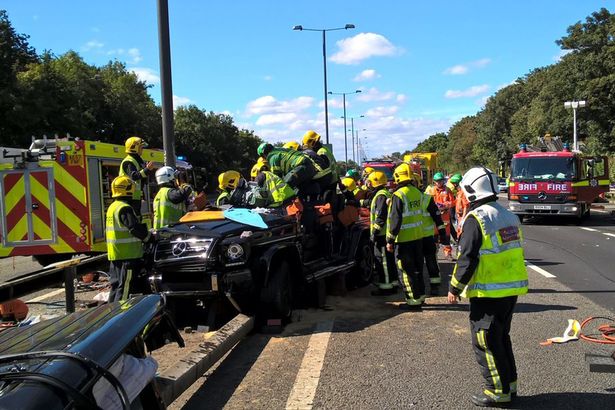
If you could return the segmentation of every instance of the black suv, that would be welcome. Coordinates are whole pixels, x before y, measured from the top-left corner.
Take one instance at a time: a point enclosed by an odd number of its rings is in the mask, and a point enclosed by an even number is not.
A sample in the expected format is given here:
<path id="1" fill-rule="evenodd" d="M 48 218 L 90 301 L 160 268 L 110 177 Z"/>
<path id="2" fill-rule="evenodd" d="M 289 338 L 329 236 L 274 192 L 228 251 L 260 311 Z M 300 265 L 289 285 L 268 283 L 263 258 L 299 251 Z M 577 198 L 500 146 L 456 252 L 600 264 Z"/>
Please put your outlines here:
<path id="1" fill-rule="evenodd" d="M 252 313 L 265 312 L 283 318 L 289 318 L 293 304 L 305 290 L 308 284 L 337 273 L 348 273 L 346 280 L 361 286 L 371 281 L 373 257 L 369 239 L 369 221 L 364 217 L 345 228 L 331 222 L 322 223 L 316 233 L 305 234 L 295 216 L 290 216 L 282 209 L 271 209 L 261 215 L 268 228 L 263 229 L 226 219 L 209 220 L 215 211 L 202 211 L 203 221 L 176 224 L 158 231 L 159 239 L 153 250 L 153 272 L 149 279 L 152 290 L 166 295 L 171 310 L 178 299 L 204 302 L 208 299 L 226 297 L 238 311 Z"/>

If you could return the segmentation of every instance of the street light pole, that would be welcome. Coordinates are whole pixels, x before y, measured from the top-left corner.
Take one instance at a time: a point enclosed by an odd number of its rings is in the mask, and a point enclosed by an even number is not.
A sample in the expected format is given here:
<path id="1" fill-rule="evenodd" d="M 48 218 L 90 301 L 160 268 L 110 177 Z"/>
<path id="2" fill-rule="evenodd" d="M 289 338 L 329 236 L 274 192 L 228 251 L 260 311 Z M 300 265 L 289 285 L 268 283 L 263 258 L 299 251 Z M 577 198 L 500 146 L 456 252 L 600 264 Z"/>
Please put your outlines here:
<path id="1" fill-rule="evenodd" d="M 345 160 L 346 164 L 348 163 L 347 142 L 347 127 L 346 116 L 346 95 L 348 94 L 352 94 L 361 93 L 361 90 L 356 90 L 353 92 L 340 93 L 328 92 L 328 94 L 335 95 L 342 95 L 343 97 L 343 110 L 344 114 L 343 116 L 344 120 L 344 124 L 345 152 Z"/>
<path id="2" fill-rule="evenodd" d="M 176 163 L 174 134 L 172 88 L 171 65 L 170 50 L 169 29 L 168 6 L 168 0 L 158 0 L 158 24 L 159 46 L 160 57 L 159 55 L 161 82 L 162 104 L 162 124 L 164 157 L 165 165 L 175 168 Z"/>
<path id="3" fill-rule="evenodd" d="M 586 106 L 586 101 L 583 100 L 579 101 L 566 101 L 564 104 L 565 108 L 572 108 L 573 112 L 573 150 L 578 152 L 577 129 L 576 112 L 577 108 L 582 108 Z"/>
<path id="4" fill-rule="evenodd" d="M 358 157 L 358 149 L 356 150 L 357 154 L 355 158 L 355 144 L 354 117 L 351 117 L 351 127 L 352 147 L 352 157 L 354 162 L 357 163 L 356 157 L 357 159 Z M 364 115 L 361 115 L 357 118 L 364 118 Z M 358 135 L 358 131 L 357 129 L 357 133 Z M 357 136 L 357 140 L 358 142 L 358 138 Z"/>
<path id="5" fill-rule="evenodd" d="M 321 31 L 322 33 L 323 45 L 322 43 L 323 55 L 324 81 L 324 96 L 325 118 L 325 126 L 326 144 L 330 144 L 329 136 L 328 113 L 328 94 L 327 79 L 326 56 L 326 31 L 332 31 L 354 29 L 356 25 L 352 24 L 347 24 L 343 27 L 324 29 L 319 29 L 305 28 L 301 25 L 295 25 L 292 30 L 301 31 Z"/>

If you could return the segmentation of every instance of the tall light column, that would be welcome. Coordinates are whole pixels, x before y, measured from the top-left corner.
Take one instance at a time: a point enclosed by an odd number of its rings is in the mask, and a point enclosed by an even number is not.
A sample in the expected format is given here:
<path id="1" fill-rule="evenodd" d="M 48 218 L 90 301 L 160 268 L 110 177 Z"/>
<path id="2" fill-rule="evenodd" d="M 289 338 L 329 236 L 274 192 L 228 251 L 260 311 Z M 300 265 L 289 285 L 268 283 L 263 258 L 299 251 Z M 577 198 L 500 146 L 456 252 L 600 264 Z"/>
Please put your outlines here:
<path id="1" fill-rule="evenodd" d="M 577 129 L 576 112 L 577 108 L 582 108 L 586 106 L 586 101 L 583 100 L 579 101 L 566 101 L 564 104 L 565 108 L 572 109 L 573 111 L 573 150 L 578 152 Z"/>

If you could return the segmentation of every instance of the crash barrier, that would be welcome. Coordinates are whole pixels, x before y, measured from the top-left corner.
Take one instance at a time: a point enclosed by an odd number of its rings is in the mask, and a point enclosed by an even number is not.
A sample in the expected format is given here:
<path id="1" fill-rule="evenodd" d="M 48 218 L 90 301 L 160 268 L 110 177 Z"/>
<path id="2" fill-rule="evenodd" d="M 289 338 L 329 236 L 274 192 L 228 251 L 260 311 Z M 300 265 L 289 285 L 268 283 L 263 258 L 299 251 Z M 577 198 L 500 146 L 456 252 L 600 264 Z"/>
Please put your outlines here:
<path id="1" fill-rule="evenodd" d="M 0 303 L 28 295 L 41 290 L 60 284 L 64 281 L 65 287 L 66 312 L 71 313 L 75 312 L 75 292 L 74 281 L 77 276 L 78 270 L 89 268 L 107 261 L 107 254 L 92 256 L 84 256 L 52 264 L 42 269 L 16 277 L 0 284 Z"/>
<path id="2" fill-rule="evenodd" d="M 254 328 L 254 318 L 239 314 L 221 328 L 212 334 L 195 350 L 191 352 L 173 366 L 157 377 L 157 382 L 159 386 L 164 403 L 168 406 L 193 384 L 228 352 L 244 337 Z"/>

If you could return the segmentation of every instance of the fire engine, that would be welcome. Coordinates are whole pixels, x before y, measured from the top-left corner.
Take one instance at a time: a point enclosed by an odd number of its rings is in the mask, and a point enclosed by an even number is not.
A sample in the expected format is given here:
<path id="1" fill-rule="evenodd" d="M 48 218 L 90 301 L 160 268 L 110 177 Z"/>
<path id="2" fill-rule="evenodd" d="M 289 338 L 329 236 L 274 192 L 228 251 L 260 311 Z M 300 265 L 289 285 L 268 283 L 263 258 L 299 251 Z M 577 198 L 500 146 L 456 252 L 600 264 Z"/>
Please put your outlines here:
<path id="1" fill-rule="evenodd" d="M 125 155 L 124 146 L 87 140 L 49 139 L 35 139 L 29 149 L 0 148 L 0 257 L 32 255 L 43 265 L 68 258 L 75 254 L 106 252 L 105 233 L 105 218 L 106 210 L 113 200 L 111 196 L 111 182 L 118 175 L 121 162 Z M 151 226 L 153 212 L 152 203 L 156 188 L 153 174 L 144 188 L 144 199 L 141 211 L 145 222 Z M 142 156 L 145 161 L 153 161 L 158 168 L 164 163 L 163 152 L 159 150 L 145 149 Z M 178 161 L 177 165 L 189 183 L 194 182 L 194 171 L 186 161 Z"/>
<path id="2" fill-rule="evenodd" d="M 438 153 L 434 152 L 429 153 L 411 153 L 404 155 L 404 162 L 410 164 L 414 172 L 418 173 L 421 177 L 422 186 L 426 186 L 432 183 L 433 177 L 438 166 Z"/>
<path id="3" fill-rule="evenodd" d="M 377 171 L 381 171 L 386 175 L 387 179 L 387 189 L 395 189 L 395 184 L 393 174 L 395 169 L 399 163 L 398 161 L 384 160 L 372 160 L 370 161 L 366 161 L 362 163 L 363 168 L 370 167 Z"/>
<path id="4" fill-rule="evenodd" d="M 591 204 L 601 194 L 609 191 L 609 175 L 608 160 L 606 156 L 587 156 L 577 151 L 571 151 L 566 144 L 562 144 L 557 140 L 551 141 L 541 141 L 541 146 L 533 147 L 521 143 L 519 153 L 513 155 L 511 166 L 508 197 L 510 210 L 522 219 L 526 216 L 538 215 L 542 216 L 565 215 L 581 218 L 589 216 Z"/>

